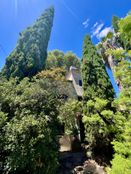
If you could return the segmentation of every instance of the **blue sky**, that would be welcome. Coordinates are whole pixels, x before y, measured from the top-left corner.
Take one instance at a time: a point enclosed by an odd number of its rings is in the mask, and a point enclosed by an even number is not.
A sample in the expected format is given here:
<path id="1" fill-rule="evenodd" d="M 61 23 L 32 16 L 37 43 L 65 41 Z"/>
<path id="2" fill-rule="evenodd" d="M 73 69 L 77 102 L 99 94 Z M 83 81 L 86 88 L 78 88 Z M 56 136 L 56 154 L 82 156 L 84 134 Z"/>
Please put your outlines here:
<path id="1" fill-rule="evenodd" d="M 108 0 L 110 1 L 104 0 L 0 0 L 0 69 L 2 68 L 5 62 L 5 59 L 10 52 L 15 48 L 18 37 L 20 32 L 35 21 L 41 14 L 44 10 L 46 8 L 51 5 L 55 5 L 55 13 L 54 24 L 49 45 L 48 50 L 57 49 L 63 50 L 65 52 L 70 50 L 77 54 L 78 57 L 81 57 L 82 53 L 82 47 L 84 35 L 88 33 L 92 35 L 92 39 L 94 43 L 97 43 L 102 36 L 108 31 L 111 30 L 111 20 L 113 15 L 117 15 L 120 17 L 124 17 L 131 8 L 131 0 Z"/>

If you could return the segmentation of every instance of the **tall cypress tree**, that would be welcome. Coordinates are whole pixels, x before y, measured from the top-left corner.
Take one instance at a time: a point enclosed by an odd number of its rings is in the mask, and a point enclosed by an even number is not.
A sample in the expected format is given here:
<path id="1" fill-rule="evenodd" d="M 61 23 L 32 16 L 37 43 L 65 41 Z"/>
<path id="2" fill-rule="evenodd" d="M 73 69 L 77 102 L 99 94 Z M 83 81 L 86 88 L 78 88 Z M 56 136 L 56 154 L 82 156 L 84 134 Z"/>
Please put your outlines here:
<path id="1" fill-rule="evenodd" d="M 48 42 L 50 38 L 51 31 L 53 24 L 54 13 L 54 9 L 55 8 L 51 7 L 47 9 L 46 9 L 39 19 L 37 19 L 35 23 L 20 34 L 19 39 L 17 43 L 17 45 L 13 52 L 7 57 L 5 66 L 4 67 L 2 71 L 2 75 L 3 75 L 7 78 L 19 76 L 17 77 L 21 78 L 21 79 L 27 76 L 30 77 L 34 75 L 39 71 L 42 70 L 45 65 L 45 61 L 47 56 L 47 50 Z"/>
<path id="2" fill-rule="evenodd" d="M 95 47 L 92 43 L 90 38 L 91 37 L 87 35 L 85 38 L 84 43 L 83 50 L 82 67 L 81 67 L 83 83 L 83 91 L 84 89 L 83 98 L 83 109 L 84 111 L 83 120 L 85 127 L 85 133 L 86 139 L 90 144 L 90 145 L 95 147 L 104 144 L 102 145 L 108 144 L 107 141 L 109 142 L 110 130 L 111 130 L 109 127 L 112 123 L 113 112 L 110 110 L 111 106 L 111 102 L 113 99 L 114 95 L 114 91 L 110 81 L 103 62 L 101 57 L 98 53 Z"/>
<path id="3" fill-rule="evenodd" d="M 90 38 L 91 37 L 87 35 L 85 38 L 84 43 L 83 49 L 82 66 L 81 70 L 82 70 L 83 87 L 84 93 L 83 97 L 84 101 L 87 101 L 96 97 L 98 97 L 104 99 L 113 99 L 114 93 L 113 88 L 109 79 L 109 77 L 106 71 L 102 58 L 98 53 L 95 47 L 92 43 Z"/>

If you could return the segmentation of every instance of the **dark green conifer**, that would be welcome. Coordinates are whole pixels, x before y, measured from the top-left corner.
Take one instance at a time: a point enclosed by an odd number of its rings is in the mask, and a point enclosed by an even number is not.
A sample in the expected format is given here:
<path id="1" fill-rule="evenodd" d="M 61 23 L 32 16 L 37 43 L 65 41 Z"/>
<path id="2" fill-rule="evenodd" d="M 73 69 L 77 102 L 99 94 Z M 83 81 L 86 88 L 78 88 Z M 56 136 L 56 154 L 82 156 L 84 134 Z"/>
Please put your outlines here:
<path id="1" fill-rule="evenodd" d="M 89 100 L 96 98 L 96 97 L 104 99 L 113 99 L 114 93 L 113 88 L 110 81 L 102 60 L 95 47 L 92 43 L 90 37 L 88 35 L 85 37 L 83 49 L 82 68 L 81 67 L 82 72 L 83 86 L 84 93 L 83 98 L 86 103 Z"/>
<path id="2" fill-rule="evenodd" d="M 25 77 L 30 77 L 34 75 L 39 71 L 42 70 L 45 65 L 45 61 L 47 56 L 47 48 L 50 37 L 52 27 L 53 23 L 54 13 L 54 9 L 55 8 L 51 7 L 47 9 L 46 9 L 39 19 L 37 19 L 35 23 L 20 34 L 19 41 L 18 39 L 17 45 L 13 52 L 7 57 L 5 66 L 4 67 L 2 71 L 2 75 L 6 76 L 6 78 L 15 77 L 17 76 L 21 79 Z"/>
<path id="3" fill-rule="evenodd" d="M 114 94 L 113 88 L 110 81 L 103 62 L 101 57 L 94 46 L 91 41 L 90 36 L 86 35 L 84 42 L 83 52 L 82 65 L 81 72 L 82 70 L 83 88 L 83 121 L 85 128 L 85 137 L 91 148 L 91 150 L 98 148 L 108 146 L 109 148 L 110 144 L 110 135 L 112 132 L 112 127 L 113 112 L 109 109 L 111 109 L 111 101 L 113 100 Z M 103 153 L 104 155 L 104 150 Z"/>

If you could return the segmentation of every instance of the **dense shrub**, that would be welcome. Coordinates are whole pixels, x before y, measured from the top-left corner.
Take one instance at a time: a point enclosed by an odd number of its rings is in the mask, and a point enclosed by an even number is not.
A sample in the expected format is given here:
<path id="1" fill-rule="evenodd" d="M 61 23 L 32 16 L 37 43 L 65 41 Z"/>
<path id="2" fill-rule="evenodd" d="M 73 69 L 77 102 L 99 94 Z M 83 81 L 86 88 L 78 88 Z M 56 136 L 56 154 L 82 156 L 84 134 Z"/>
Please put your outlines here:
<path id="1" fill-rule="evenodd" d="M 52 174 L 56 173 L 56 171 L 58 163 L 57 158 L 58 160 L 57 153 L 58 149 L 57 144 L 55 137 L 55 132 L 54 134 L 53 129 L 50 128 L 50 122 L 49 117 L 41 114 L 37 119 L 32 115 L 30 115 L 26 116 L 19 120 L 20 119 L 13 118 L 5 127 L 5 142 L 6 140 L 5 149 L 8 154 L 5 165 L 5 169 L 6 173 L 17 173 L 21 172 L 26 173 L 35 173 L 33 174 L 39 173 Z"/>

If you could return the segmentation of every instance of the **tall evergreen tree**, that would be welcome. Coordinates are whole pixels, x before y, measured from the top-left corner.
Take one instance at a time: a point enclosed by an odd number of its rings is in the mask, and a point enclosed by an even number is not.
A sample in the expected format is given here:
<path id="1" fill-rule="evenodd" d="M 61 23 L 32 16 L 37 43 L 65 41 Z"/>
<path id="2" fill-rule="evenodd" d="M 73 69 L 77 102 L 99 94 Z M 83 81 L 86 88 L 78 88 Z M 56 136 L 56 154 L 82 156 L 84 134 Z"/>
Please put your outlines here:
<path id="1" fill-rule="evenodd" d="M 85 38 L 84 42 L 83 51 L 82 66 L 81 70 L 82 72 L 83 86 L 84 93 L 83 94 L 83 105 L 84 113 L 83 120 L 85 127 L 86 140 L 87 140 L 92 147 L 93 148 L 97 146 L 102 145 L 108 144 L 110 135 L 110 131 L 112 128 L 110 127 L 112 123 L 113 112 L 110 110 L 111 106 L 111 100 L 112 102 L 114 96 L 114 92 L 103 62 L 95 47 L 92 43 L 90 38 L 91 37 L 87 35 Z"/>
<path id="2" fill-rule="evenodd" d="M 2 71 L 2 75 L 6 76 L 7 78 L 14 77 L 19 76 L 17 77 L 23 78 L 27 76 L 29 77 L 35 75 L 38 71 L 42 70 L 45 65 L 45 61 L 47 56 L 47 49 L 48 43 L 50 36 L 53 23 L 54 13 L 54 9 L 55 8 L 51 7 L 47 9 L 46 9 L 39 19 L 37 19 L 35 23 L 20 34 L 19 41 L 18 39 L 17 45 L 13 52 L 7 57 L 5 66 L 4 67 Z"/>
<path id="3" fill-rule="evenodd" d="M 98 97 L 104 99 L 113 99 L 114 93 L 112 86 L 105 68 L 102 59 L 98 53 L 95 47 L 92 43 L 90 38 L 91 37 L 87 35 L 85 38 L 84 43 L 83 49 L 82 68 L 83 87 L 84 93 L 83 98 L 87 103 L 87 101 L 96 97 Z"/>

